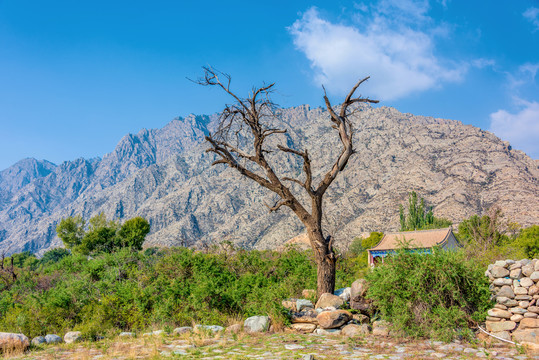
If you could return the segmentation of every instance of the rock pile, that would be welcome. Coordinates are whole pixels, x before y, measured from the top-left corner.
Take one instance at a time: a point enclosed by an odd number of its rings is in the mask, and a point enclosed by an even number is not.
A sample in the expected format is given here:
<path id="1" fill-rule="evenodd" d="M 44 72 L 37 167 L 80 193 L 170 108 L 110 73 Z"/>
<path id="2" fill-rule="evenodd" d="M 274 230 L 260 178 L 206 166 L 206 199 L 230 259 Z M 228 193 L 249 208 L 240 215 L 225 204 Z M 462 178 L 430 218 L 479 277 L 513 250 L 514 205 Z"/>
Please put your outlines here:
<path id="1" fill-rule="evenodd" d="M 295 331 L 305 333 L 313 333 L 321 335 L 334 334 L 334 335 L 341 334 L 350 337 L 367 334 L 372 331 L 370 324 L 371 302 L 364 298 L 366 291 L 366 285 L 365 280 L 359 279 L 354 282 L 351 287 L 336 290 L 334 294 L 326 293 L 321 295 L 315 305 L 309 300 L 305 299 L 288 299 L 283 301 L 282 305 L 289 310 L 292 324 L 290 328 Z M 386 329 L 385 336 L 389 333 L 387 326 L 381 323 L 375 322 L 372 326 Z M 304 290 L 302 295 L 313 295 L 314 290 Z M 352 312 L 344 309 L 358 310 L 358 312 L 353 314 Z"/>
<path id="2" fill-rule="evenodd" d="M 492 293 L 492 298 L 496 303 L 494 307 L 487 312 L 486 327 L 487 331 L 501 338 L 521 343 L 539 344 L 539 260 L 522 259 L 518 261 L 510 260 L 497 261 L 489 266 L 485 274 L 490 280 L 490 289 Z"/>

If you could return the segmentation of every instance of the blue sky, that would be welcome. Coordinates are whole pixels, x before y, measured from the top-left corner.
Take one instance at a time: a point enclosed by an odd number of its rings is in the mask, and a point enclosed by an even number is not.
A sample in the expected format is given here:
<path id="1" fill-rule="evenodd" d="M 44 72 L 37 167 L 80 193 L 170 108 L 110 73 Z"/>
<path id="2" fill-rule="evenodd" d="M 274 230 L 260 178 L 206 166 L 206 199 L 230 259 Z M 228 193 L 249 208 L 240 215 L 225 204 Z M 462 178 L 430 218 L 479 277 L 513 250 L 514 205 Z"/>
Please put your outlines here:
<path id="1" fill-rule="evenodd" d="M 175 116 L 217 113 L 228 99 L 216 90 L 198 86 L 187 80 L 201 75 L 201 65 L 211 65 L 232 75 L 234 89 L 242 95 L 263 82 L 277 82 L 275 101 L 283 106 L 322 105 L 321 84 L 325 85 L 334 103 L 338 103 L 358 78 L 368 75 L 372 78 L 361 91 L 362 95 L 380 99 L 381 105 L 392 106 L 403 112 L 453 119 L 489 130 L 534 158 L 539 158 L 539 1 L 435 1 L 390 0 L 368 1 L 273 1 L 269 2 L 201 1 L 50 1 L 0 0 L 0 170 L 23 158 L 33 157 L 59 163 L 79 157 L 97 157 L 111 151 L 124 134 L 146 128 L 162 127 Z"/>

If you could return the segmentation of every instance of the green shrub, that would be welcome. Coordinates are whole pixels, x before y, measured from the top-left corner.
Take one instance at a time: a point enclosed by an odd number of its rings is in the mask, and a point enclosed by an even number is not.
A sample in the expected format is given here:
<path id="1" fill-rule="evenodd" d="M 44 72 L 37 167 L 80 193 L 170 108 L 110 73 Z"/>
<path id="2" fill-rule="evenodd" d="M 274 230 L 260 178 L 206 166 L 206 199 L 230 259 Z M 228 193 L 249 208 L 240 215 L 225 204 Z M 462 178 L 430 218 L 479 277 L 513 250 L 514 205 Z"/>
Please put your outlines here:
<path id="1" fill-rule="evenodd" d="M 460 331 L 468 330 L 468 326 L 484 320 L 488 309 L 491 305 L 490 300 L 489 284 L 481 269 L 472 262 L 465 260 L 462 253 L 435 249 L 432 254 L 421 254 L 402 249 L 392 256 L 386 257 L 384 262 L 367 275 L 369 286 L 367 296 L 373 300 L 382 317 L 392 323 L 395 330 L 407 336 L 416 337 L 431 337 L 449 341 Z"/>

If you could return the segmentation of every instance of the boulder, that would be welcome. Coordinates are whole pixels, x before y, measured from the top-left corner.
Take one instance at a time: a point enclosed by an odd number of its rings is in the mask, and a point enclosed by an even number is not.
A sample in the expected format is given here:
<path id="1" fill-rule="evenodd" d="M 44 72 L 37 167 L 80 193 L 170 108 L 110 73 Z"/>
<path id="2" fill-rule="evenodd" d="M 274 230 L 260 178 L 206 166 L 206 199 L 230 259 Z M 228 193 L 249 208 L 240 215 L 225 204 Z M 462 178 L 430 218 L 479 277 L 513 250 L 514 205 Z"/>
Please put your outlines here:
<path id="1" fill-rule="evenodd" d="M 341 333 L 341 329 L 329 329 L 317 328 L 314 332 L 315 334 L 320 335 L 340 335 Z"/>
<path id="2" fill-rule="evenodd" d="M 82 340 L 82 336 L 80 331 L 75 331 L 71 332 L 67 332 L 64 336 L 64 342 L 68 344 L 71 343 L 77 342 Z"/>
<path id="3" fill-rule="evenodd" d="M 3 351 L 10 350 L 24 350 L 29 347 L 30 343 L 29 339 L 24 334 L 18 333 L 10 333 L 0 332 L 0 349 L 5 350 Z"/>
<path id="4" fill-rule="evenodd" d="M 517 262 L 509 266 L 509 270 L 511 270 L 509 271 L 522 268 L 523 265 L 519 262 Z"/>
<path id="5" fill-rule="evenodd" d="M 514 308 L 510 308 L 509 311 L 514 314 L 523 314 L 527 312 L 527 310 L 519 307 L 512 307 Z"/>
<path id="6" fill-rule="evenodd" d="M 295 331 L 303 333 L 311 333 L 315 330 L 317 326 L 316 324 L 306 323 L 293 323 L 295 324 L 291 324 L 290 328 Z"/>
<path id="7" fill-rule="evenodd" d="M 55 334 L 47 334 L 45 337 L 45 339 L 48 345 L 49 344 L 61 343 L 63 342 L 61 337 Z"/>
<path id="8" fill-rule="evenodd" d="M 250 333 L 261 332 L 265 332 L 269 330 L 270 324 L 271 322 L 269 317 L 267 316 L 254 316 L 247 318 L 244 322 L 244 329 L 245 331 Z"/>
<path id="9" fill-rule="evenodd" d="M 340 297 L 333 294 L 327 293 L 325 293 L 321 295 L 316 304 L 316 308 L 319 308 L 334 307 L 338 309 L 340 307 L 344 304 L 344 301 Z"/>
<path id="10" fill-rule="evenodd" d="M 283 300 L 281 304 L 282 304 L 283 307 L 291 311 L 296 311 L 297 307 L 296 303 L 296 299 L 285 299 L 287 300 Z"/>
<path id="11" fill-rule="evenodd" d="M 215 333 L 220 332 L 225 330 L 225 328 L 221 326 L 215 325 L 202 325 L 196 324 L 194 327 L 194 332 L 208 331 L 211 332 Z"/>
<path id="12" fill-rule="evenodd" d="M 510 272 L 506 269 L 504 267 L 498 266 L 493 266 L 491 270 L 490 271 L 492 276 L 496 278 L 503 278 L 508 276 Z"/>
<path id="13" fill-rule="evenodd" d="M 500 297 L 505 297 L 510 299 L 514 298 L 515 295 L 511 286 L 507 285 L 503 285 L 498 291 L 497 296 Z"/>
<path id="14" fill-rule="evenodd" d="M 390 325 L 388 322 L 381 320 L 373 322 L 373 327 L 372 334 L 376 336 L 388 336 L 390 332 Z"/>
<path id="15" fill-rule="evenodd" d="M 522 269 L 520 268 L 512 270 L 511 269 L 509 276 L 512 279 L 520 279 L 522 274 Z"/>
<path id="16" fill-rule="evenodd" d="M 350 297 L 353 298 L 358 296 L 363 297 L 365 296 L 367 288 L 367 283 L 365 279 L 358 279 L 353 282 L 351 286 Z"/>
<path id="17" fill-rule="evenodd" d="M 527 264 L 522 267 L 522 270 L 523 276 L 528 277 L 530 277 L 533 272 L 535 271 L 534 266 L 530 265 L 532 264 Z"/>
<path id="18" fill-rule="evenodd" d="M 31 342 L 32 345 L 35 346 L 36 346 L 47 343 L 46 342 L 45 337 L 41 336 L 36 336 L 38 337 L 33 338 Z"/>
<path id="19" fill-rule="evenodd" d="M 314 310 L 310 309 L 300 312 L 295 312 L 290 314 L 292 324 L 293 323 L 309 323 L 318 324 L 317 320 L 318 312 Z"/>
<path id="20" fill-rule="evenodd" d="M 491 332 L 510 331 L 516 328 L 517 324 L 513 321 L 494 322 L 490 321 L 485 321 L 487 331 Z"/>
<path id="21" fill-rule="evenodd" d="M 234 324 L 232 325 L 227 327 L 225 330 L 226 333 L 234 333 L 236 334 L 241 332 L 242 330 L 242 324 Z"/>
<path id="22" fill-rule="evenodd" d="M 539 339 L 538 334 L 539 334 L 538 329 L 534 329 L 520 330 L 520 327 L 519 329 L 513 332 L 512 335 L 513 340 L 518 343 L 528 342 L 531 343 L 535 343 L 535 344 L 539 343 Z"/>
<path id="23" fill-rule="evenodd" d="M 494 266 L 496 267 L 500 267 L 504 268 L 509 266 L 508 265 L 506 261 L 502 260 L 497 260 L 499 261 L 495 261 Z"/>
<path id="24" fill-rule="evenodd" d="M 368 299 L 361 297 L 357 296 L 357 297 L 351 299 L 350 304 L 350 308 L 355 310 L 359 310 L 361 312 L 365 314 L 371 314 L 372 306 L 372 301 Z"/>
<path id="25" fill-rule="evenodd" d="M 193 330 L 193 328 L 189 326 L 184 326 L 186 327 L 180 327 L 176 328 L 173 330 L 173 334 L 178 335 L 180 335 L 194 331 Z"/>
<path id="26" fill-rule="evenodd" d="M 344 326 L 341 330 L 343 335 L 347 337 L 355 337 L 365 335 L 365 333 L 363 329 L 362 330 L 362 326 L 353 324 L 351 324 Z"/>
<path id="27" fill-rule="evenodd" d="M 351 289 L 350 287 L 345 287 L 347 288 L 342 288 L 335 290 L 334 295 L 336 295 L 340 297 L 345 302 L 346 302 L 350 301 Z"/>
<path id="28" fill-rule="evenodd" d="M 314 307 L 313 303 L 309 300 L 303 299 L 297 299 L 296 302 L 296 311 L 300 312 L 304 309 L 308 308 L 312 308 Z"/>
<path id="29" fill-rule="evenodd" d="M 336 310 L 334 311 L 329 311 L 320 313 L 317 317 L 317 320 L 320 326 L 325 329 L 337 328 L 347 323 L 352 319 L 352 315 L 350 312 L 343 310 Z"/>
<path id="30" fill-rule="evenodd" d="M 513 315 L 508 311 L 495 308 L 494 309 L 488 310 L 487 314 L 490 316 L 500 318 L 504 318 L 508 319 Z"/>
<path id="31" fill-rule="evenodd" d="M 539 319 L 533 318 L 526 318 L 526 317 L 520 321 L 520 324 L 518 330 L 523 330 L 532 328 L 533 329 L 539 328 Z"/>
<path id="32" fill-rule="evenodd" d="M 513 289 L 515 295 L 528 295 L 528 289 L 524 287 L 518 286 Z"/>
<path id="33" fill-rule="evenodd" d="M 353 314 L 352 319 L 356 324 L 368 324 L 370 321 L 369 317 L 365 315 L 361 314 Z"/>
<path id="34" fill-rule="evenodd" d="M 491 283 L 494 284 L 495 286 L 512 285 L 513 283 L 513 281 L 511 279 L 501 278 L 497 278 Z"/>

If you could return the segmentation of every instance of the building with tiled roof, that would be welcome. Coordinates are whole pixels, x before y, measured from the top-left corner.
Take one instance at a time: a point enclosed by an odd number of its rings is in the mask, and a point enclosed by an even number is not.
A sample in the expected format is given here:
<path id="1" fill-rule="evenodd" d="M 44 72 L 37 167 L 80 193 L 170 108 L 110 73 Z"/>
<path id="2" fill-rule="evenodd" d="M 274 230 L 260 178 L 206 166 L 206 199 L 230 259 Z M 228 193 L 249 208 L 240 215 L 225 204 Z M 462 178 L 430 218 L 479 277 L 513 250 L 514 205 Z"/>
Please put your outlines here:
<path id="1" fill-rule="evenodd" d="M 459 246 L 458 242 L 451 228 L 414 231 L 398 232 L 385 234 L 379 243 L 372 248 L 367 250 L 368 254 L 369 265 L 374 266 L 376 263 L 383 262 L 383 258 L 389 254 L 393 253 L 399 248 L 404 247 L 411 250 L 426 253 L 430 253 L 433 247 L 437 246 L 443 249 L 451 249 Z"/>

